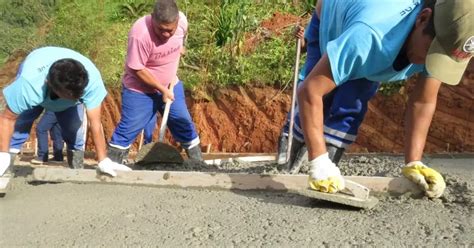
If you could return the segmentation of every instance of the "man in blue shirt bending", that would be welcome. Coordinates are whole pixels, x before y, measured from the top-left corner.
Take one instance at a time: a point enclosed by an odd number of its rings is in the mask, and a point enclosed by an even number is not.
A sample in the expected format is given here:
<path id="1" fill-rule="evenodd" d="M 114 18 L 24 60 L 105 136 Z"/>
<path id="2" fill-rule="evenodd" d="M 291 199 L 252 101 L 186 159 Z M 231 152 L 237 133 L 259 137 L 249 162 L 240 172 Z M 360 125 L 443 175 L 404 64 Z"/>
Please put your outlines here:
<path id="1" fill-rule="evenodd" d="M 44 47 L 35 50 L 29 54 L 19 68 L 16 79 L 2 91 L 7 105 L 4 111 L 0 113 L 0 176 L 2 176 L 10 165 L 11 153 L 17 153 L 27 139 L 34 121 L 45 110 L 54 112 L 62 131 L 62 135 L 67 145 L 67 153 L 68 163 L 71 168 L 78 169 L 83 167 L 84 147 L 83 106 L 85 107 L 99 162 L 99 171 L 115 176 L 117 170 L 131 170 L 127 167 L 111 161 L 106 154 L 106 145 L 100 118 L 101 114 L 101 104 L 107 93 L 99 71 L 89 59 L 72 50 L 58 47 Z"/>
<path id="2" fill-rule="evenodd" d="M 428 197 L 436 198 L 441 196 L 446 186 L 443 177 L 436 171 L 423 164 L 421 161 L 428 131 L 436 106 L 437 95 L 442 82 L 452 85 L 458 84 L 474 51 L 474 26 L 471 18 L 474 7 L 474 0 L 390 0 L 384 1 L 362 0 L 353 1 L 343 0 L 322 1 L 318 0 L 317 13 L 320 20 L 319 35 L 319 43 L 321 51 L 321 57 L 298 89 L 299 112 L 294 131 L 300 130 L 307 147 L 310 164 L 309 183 L 311 188 L 318 191 L 333 193 L 344 189 L 344 181 L 339 170 L 329 157 L 326 148 L 324 134 L 324 122 L 333 104 L 322 99 L 335 90 L 340 89 L 347 83 L 355 80 L 382 81 L 387 82 L 403 80 L 419 72 L 418 80 L 408 103 L 405 125 L 405 165 L 402 169 L 402 174 L 422 187 Z M 341 129 L 346 124 L 341 121 Z"/>

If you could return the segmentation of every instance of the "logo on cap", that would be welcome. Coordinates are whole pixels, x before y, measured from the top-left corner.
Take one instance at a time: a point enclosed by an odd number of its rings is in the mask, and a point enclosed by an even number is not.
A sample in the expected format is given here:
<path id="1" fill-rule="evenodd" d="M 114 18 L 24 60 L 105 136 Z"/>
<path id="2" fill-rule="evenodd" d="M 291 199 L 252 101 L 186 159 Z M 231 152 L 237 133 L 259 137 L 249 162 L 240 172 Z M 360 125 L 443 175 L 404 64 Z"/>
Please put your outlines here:
<path id="1" fill-rule="evenodd" d="M 463 50 L 468 53 L 474 53 L 474 36 L 471 36 L 465 43 L 463 47 Z"/>

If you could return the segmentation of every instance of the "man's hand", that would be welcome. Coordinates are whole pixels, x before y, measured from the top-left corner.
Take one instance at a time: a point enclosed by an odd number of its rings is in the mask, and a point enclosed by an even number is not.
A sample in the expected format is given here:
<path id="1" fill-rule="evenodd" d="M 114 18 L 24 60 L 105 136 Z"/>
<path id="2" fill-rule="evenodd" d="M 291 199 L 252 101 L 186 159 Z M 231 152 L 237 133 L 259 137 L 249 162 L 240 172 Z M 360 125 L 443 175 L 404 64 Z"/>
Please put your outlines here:
<path id="1" fill-rule="evenodd" d="M 174 92 L 173 90 L 175 85 L 178 84 L 179 80 L 179 79 L 176 75 L 175 77 L 169 85 L 167 89 L 163 92 L 162 93 L 163 102 L 165 102 L 165 103 L 169 101 L 173 102 L 174 100 Z"/>
<path id="2" fill-rule="evenodd" d="M 11 160 L 11 156 L 10 153 L 6 152 L 0 152 L 0 176 L 3 176 L 5 172 L 8 168 L 10 165 Z"/>
<path id="3" fill-rule="evenodd" d="M 168 89 L 167 89 L 162 92 L 162 98 L 164 103 L 165 101 L 165 103 L 169 101 L 173 102 L 174 100 L 174 92 Z"/>
<path id="4" fill-rule="evenodd" d="M 440 173 L 435 170 L 430 168 L 425 165 L 420 161 L 414 161 L 409 163 L 404 167 L 402 169 L 402 173 L 404 176 L 418 185 L 424 190 L 426 195 L 430 198 L 439 198 L 443 193 L 446 187 L 445 181 Z"/>
<path id="5" fill-rule="evenodd" d="M 297 24 L 293 30 L 293 34 L 296 39 L 300 39 L 301 46 L 302 52 L 305 52 L 306 46 L 306 42 L 304 38 L 305 29 L 301 25 Z"/>
<path id="6" fill-rule="evenodd" d="M 305 30 L 302 26 L 298 24 L 298 25 L 295 26 L 293 30 L 293 35 L 294 35 L 296 39 L 304 39 L 304 34 Z"/>
<path id="7" fill-rule="evenodd" d="M 329 158 L 328 153 L 325 153 L 310 161 L 310 165 L 309 182 L 311 188 L 317 191 L 329 193 L 335 193 L 345 188 L 344 178 L 342 177 L 339 169 Z"/>
<path id="8" fill-rule="evenodd" d="M 122 164 L 121 164 L 114 162 L 108 158 L 105 158 L 105 159 L 99 162 L 98 167 L 99 171 L 103 173 L 108 174 L 113 177 L 117 176 L 116 172 L 114 171 L 132 171 L 132 169 Z"/>

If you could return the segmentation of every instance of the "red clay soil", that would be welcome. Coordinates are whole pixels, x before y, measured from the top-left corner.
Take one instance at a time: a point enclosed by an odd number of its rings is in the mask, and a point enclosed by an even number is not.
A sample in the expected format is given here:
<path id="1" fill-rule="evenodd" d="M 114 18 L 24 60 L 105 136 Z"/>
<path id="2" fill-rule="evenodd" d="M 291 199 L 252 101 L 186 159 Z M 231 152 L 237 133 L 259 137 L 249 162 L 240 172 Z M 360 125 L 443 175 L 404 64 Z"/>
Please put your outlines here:
<path id="1" fill-rule="evenodd" d="M 300 19 L 298 16 L 293 15 L 285 13 L 275 12 L 272 16 L 272 17 L 268 19 L 261 22 L 260 26 L 264 29 L 274 34 L 281 34 L 281 31 L 285 28 L 295 25 Z"/>
<path id="2" fill-rule="evenodd" d="M 193 92 L 187 92 L 187 99 L 188 107 L 199 132 L 203 148 L 211 144 L 211 151 L 242 152 L 275 152 L 279 133 L 290 104 L 290 91 L 280 92 L 278 88 L 268 87 L 245 88 L 241 87 L 231 87 L 213 91 L 211 101 L 193 99 Z M 474 66 L 472 62 L 460 86 L 442 86 L 438 99 L 438 106 L 429 133 L 425 150 L 430 153 L 453 152 L 474 152 L 474 116 Z M 395 94 L 391 96 L 384 96 L 379 94 L 369 103 L 369 109 L 356 141 L 349 149 L 354 152 L 380 152 L 399 153 L 403 151 L 403 117 L 407 98 L 407 94 Z M 107 139 L 110 139 L 114 129 L 120 118 L 120 89 L 108 89 L 109 93 L 103 105 L 102 121 Z M 295 24 L 300 17 L 276 12 L 270 19 L 262 21 L 263 37 L 280 34 L 283 29 Z M 9 82 L 14 78 L 18 65 L 24 57 L 24 52 L 13 55 L 0 71 L 0 88 Z M 261 41 L 262 34 L 246 35 L 246 42 L 244 51 L 249 51 Z M 87 149 L 93 149 L 92 141 L 88 138 Z M 166 137 L 168 142 L 173 142 L 168 132 Z M 413 85 L 408 84 L 408 93 Z M 138 146 L 138 142 L 134 143 L 134 150 Z M 0 93 L 0 104 L 3 99 Z M 154 134 L 156 139 L 157 129 Z M 301 21 L 306 22 L 307 18 Z"/>
<path id="3" fill-rule="evenodd" d="M 301 18 L 295 15 L 284 13 L 275 12 L 270 19 L 264 20 L 260 23 L 260 29 L 258 29 L 252 33 L 246 33 L 244 39 L 244 43 L 242 49 L 243 54 L 248 54 L 254 51 L 261 42 L 274 36 L 281 36 L 284 30 L 292 27 L 296 25 L 298 21 L 301 21 L 303 26 L 304 24 L 309 21 L 309 17 Z"/>
<path id="4" fill-rule="evenodd" d="M 203 146 L 211 145 L 211 151 L 240 152 L 275 152 L 279 132 L 290 104 L 290 92 L 281 93 L 278 89 L 270 87 L 258 87 L 252 88 L 233 87 L 217 90 L 214 94 L 213 101 L 195 100 L 188 97 L 188 107 L 196 124 Z M 443 86 L 438 96 L 438 107 L 429 134 L 425 151 L 431 153 L 458 152 L 474 152 L 474 124 L 472 126 L 474 109 L 474 76 L 470 80 L 466 79 L 458 86 Z M 351 152 L 379 152 L 398 153 L 403 152 L 403 116 L 407 98 L 405 94 L 397 94 L 390 96 L 384 96 L 379 94 L 371 101 L 367 115 L 355 144 L 351 148 Z M 109 138 L 119 118 L 119 90 L 111 90 L 104 104 L 103 124 L 106 134 Z M 189 91 L 188 96 L 193 95 Z"/>
<path id="5" fill-rule="evenodd" d="M 217 90 L 213 92 L 213 100 L 209 101 L 192 99 L 193 92 L 187 92 L 188 107 L 195 122 L 202 141 L 202 146 L 211 145 L 211 151 L 242 152 L 275 152 L 279 131 L 289 108 L 290 100 L 290 91 L 281 93 L 278 88 L 266 87 L 245 88 L 241 87 L 231 87 Z M 438 99 L 438 105 L 429 134 L 425 150 L 430 153 L 455 152 L 474 152 L 474 115 L 474 64 L 471 63 L 469 69 L 460 85 L 456 86 L 442 86 Z M 368 112 L 364 122 L 360 129 L 358 138 L 351 148 L 352 152 L 381 152 L 398 153 L 403 151 L 403 116 L 407 98 L 405 94 L 395 94 L 391 96 L 384 96 L 379 94 L 370 103 Z M 120 117 L 120 89 L 109 89 L 109 93 L 103 105 L 102 121 L 107 139 L 109 139 Z M 0 85 L 5 85 L 13 80 L 17 67 L 21 60 L 14 57 L 0 71 Z M 88 138 L 88 149 L 93 149 L 92 141 Z M 168 141 L 172 142 L 168 132 L 167 137 Z M 407 88 L 409 93 L 411 87 L 410 83 Z"/>

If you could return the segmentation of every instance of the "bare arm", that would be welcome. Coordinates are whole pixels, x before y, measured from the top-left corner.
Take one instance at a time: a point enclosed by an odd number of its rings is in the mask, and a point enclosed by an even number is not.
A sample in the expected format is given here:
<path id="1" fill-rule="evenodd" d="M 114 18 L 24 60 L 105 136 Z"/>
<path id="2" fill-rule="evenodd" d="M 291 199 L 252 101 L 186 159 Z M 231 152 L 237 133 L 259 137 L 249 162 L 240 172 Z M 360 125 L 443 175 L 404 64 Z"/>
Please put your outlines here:
<path id="1" fill-rule="evenodd" d="M 89 109 L 86 111 L 88 119 L 93 140 L 95 145 L 97 156 L 97 158 L 99 162 L 106 158 L 107 157 L 106 150 L 106 145 L 104 133 L 100 118 L 101 116 L 101 108 L 99 105 L 99 107 L 89 110 Z"/>
<path id="2" fill-rule="evenodd" d="M 8 106 L 6 106 L 5 110 L 1 113 L 0 114 L 0 152 L 8 152 L 9 150 L 10 140 L 13 134 L 14 130 L 14 126 L 18 115 L 12 112 Z"/>
<path id="3" fill-rule="evenodd" d="M 432 78 L 420 77 L 417 81 L 414 90 L 411 94 L 409 100 L 405 116 L 405 162 L 420 161 L 422 157 L 430 125 L 436 108 L 438 92 L 441 84 L 439 80 Z"/>
<path id="4" fill-rule="evenodd" d="M 145 83 L 150 86 L 159 90 L 163 95 L 163 99 L 166 103 L 167 98 L 168 99 L 174 100 L 174 94 L 169 90 L 157 81 L 157 80 L 146 68 L 141 70 L 136 71 L 137 76 Z"/>
<path id="5" fill-rule="evenodd" d="M 329 60 L 325 53 L 298 89 L 298 101 L 301 121 L 307 147 L 308 147 L 308 159 L 311 160 L 326 152 L 325 140 L 323 133 L 323 96 L 332 91 L 336 86 L 333 80 Z"/>

